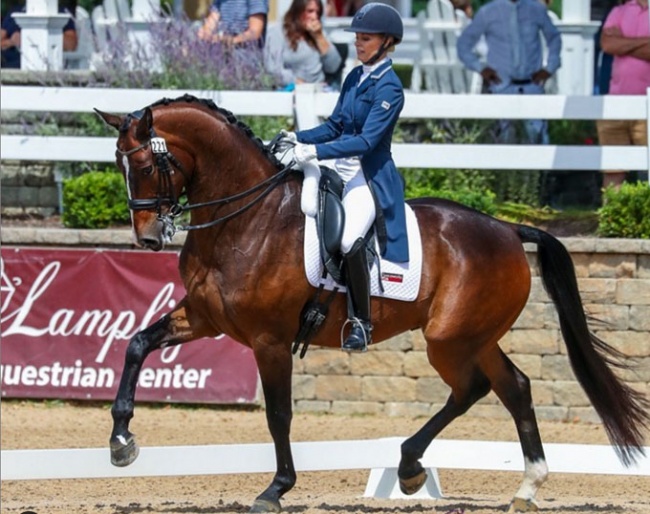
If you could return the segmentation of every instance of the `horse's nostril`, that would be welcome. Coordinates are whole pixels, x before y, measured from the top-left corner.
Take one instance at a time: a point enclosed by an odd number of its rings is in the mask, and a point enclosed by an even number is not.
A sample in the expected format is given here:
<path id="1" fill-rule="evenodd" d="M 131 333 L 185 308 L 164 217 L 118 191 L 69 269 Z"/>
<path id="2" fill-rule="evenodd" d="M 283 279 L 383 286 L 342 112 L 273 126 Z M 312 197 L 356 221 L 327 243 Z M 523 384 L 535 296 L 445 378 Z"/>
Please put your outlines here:
<path id="1" fill-rule="evenodd" d="M 159 251 L 162 247 L 162 243 L 159 239 L 155 238 L 147 237 L 143 237 L 139 239 L 139 244 L 143 247 L 155 251 Z"/>

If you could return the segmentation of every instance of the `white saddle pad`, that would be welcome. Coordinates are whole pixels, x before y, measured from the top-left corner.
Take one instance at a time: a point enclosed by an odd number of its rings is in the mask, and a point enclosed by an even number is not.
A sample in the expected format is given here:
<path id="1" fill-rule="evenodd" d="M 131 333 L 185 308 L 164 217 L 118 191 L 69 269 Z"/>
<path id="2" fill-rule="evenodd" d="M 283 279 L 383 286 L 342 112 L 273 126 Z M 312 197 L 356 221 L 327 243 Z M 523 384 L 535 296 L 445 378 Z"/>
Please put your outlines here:
<path id="1" fill-rule="evenodd" d="M 411 207 L 406 204 L 406 215 L 410 262 L 404 263 L 395 263 L 380 258 L 380 267 L 374 262 L 370 274 L 371 295 L 406 301 L 411 301 L 415 299 L 419 291 L 421 276 L 422 252 L 421 237 L 416 217 Z M 325 289 L 332 290 L 337 284 L 329 274 L 323 279 L 323 265 L 320 258 L 315 218 L 306 216 L 304 251 L 305 268 L 307 279 L 312 286 L 317 287 L 323 282 Z M 379 290 L 378 274 L 380 268 L 382 277 L 383 293 Z M 346 288 L 339 286 L 342 293 Z"/>

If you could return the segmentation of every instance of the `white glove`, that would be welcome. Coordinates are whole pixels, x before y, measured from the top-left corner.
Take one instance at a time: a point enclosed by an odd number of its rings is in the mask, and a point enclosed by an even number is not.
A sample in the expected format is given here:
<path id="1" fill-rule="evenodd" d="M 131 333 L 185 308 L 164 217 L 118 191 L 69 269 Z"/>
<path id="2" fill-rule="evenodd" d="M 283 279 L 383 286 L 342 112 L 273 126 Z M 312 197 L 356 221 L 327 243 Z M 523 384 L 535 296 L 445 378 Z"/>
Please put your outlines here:
<path id="1" fill-rule="evenodd" d="M 294 144 L 297 143 L 297 137 L 296 133 L 291 131 L 281 130 L 280 133 L 282 135 L 282 139 Z"/>
<path id="2" fill-rule="evenodd" d="M 315 145 L 296 143 L 296 146 L 294 148 L 294 157 L 299 165 L 302 165 L 316 158 L 317 154 Z"/>
<path id="3" fill-rule="evenodd" d="M 304 175 L 303 186 L 301 196 L 301 210 L 306 216 L 315 217 L 318 209 L 318 191 L 320 178 L 321 174 L 320 169 L 316 161 L 312 160 L 303 164 L 302 167 Z"/>

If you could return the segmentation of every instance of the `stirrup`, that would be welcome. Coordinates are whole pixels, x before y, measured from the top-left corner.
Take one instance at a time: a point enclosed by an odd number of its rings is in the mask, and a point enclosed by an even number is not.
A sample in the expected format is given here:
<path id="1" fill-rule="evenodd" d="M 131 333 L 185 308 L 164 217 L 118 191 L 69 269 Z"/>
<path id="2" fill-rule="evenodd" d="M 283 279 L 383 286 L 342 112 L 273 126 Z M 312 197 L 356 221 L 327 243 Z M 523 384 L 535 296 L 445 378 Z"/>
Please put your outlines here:
<path id="1" fill-rule="evenodd" d="M 372 331 L 372 327 L 371 323 L 362 321 L 358 318 L 347 319 L 341 330 L 341 346 L 342 350 L 350 352 L 366 352 L 370 343 L 371 345 L 372 339 L 371 333 Z M 347 338 L 343 341 L 343 336 L 345 328 L 349 324 L 353 325 Z"/>

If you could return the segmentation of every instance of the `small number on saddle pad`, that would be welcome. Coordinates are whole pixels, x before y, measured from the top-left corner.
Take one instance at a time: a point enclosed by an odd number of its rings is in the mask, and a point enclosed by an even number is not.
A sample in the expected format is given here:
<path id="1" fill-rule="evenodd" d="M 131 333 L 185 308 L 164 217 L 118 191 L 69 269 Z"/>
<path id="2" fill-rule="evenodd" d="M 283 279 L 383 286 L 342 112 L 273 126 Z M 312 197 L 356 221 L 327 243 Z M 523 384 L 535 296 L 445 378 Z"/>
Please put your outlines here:
<path id="1" fill-rule="evenodd" d="M 164 138 L 156 137 L 155 137 L 151 139 L 151 147 L 154 154 L 158 153 L 162 153 L 166 154 L 168 152 Z"/>

